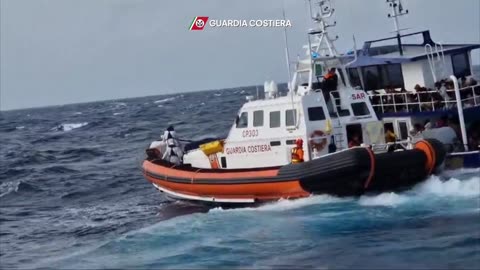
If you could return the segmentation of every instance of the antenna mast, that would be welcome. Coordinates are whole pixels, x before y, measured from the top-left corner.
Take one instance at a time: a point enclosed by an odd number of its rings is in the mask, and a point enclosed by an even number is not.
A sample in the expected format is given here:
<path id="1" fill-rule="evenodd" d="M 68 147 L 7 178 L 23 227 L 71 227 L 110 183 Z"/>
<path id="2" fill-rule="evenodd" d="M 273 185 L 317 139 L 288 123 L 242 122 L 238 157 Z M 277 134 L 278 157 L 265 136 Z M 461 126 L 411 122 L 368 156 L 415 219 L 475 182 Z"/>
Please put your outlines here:
<path id="1" fill-rule="evenodd" d="M 315 24 L 315 28 L 309 31 L 309 55 L 311 62 L 312 70 L 315 70 L 314 64 L 314 60 L 324 60 L 324 67 L 328 67 L 329 64 L 339 62 L 343 74 L 347 74 L 345 66 L 338 57 L 339 55 L 333 43 L 338 39 L 338 36 L 331 38 L 328 32 L 328 28 L 336 26 L 336 21 L 330 22 L 330 19 L 333 15 L 335 11 L 331 4 L 330 0 L 319 0 L 317 3 L 319 10 L 311 17 Z M 344 76 L 346 86 L 350 87 L 350 82 L 348 76 Z M 313 37 L 313 43 L 310 38 L 310 37 Z M 310 4 L 311 7 L 311 0 L 309 0 Z"/>
<path id="2" fill-rule="evenodd" d="M 394 20 L 394 25 L 397 38 L 398 47 L 399 49 L 400 55 L 403 55 L 403 50 L 401 42 L 401 30 L 399 27 L 399 22 L 398 17 L 408 14 L 408 9 L 404 11 L 401 0 L 386 0 L 386 4 L 387 2 L 391 8 L 391 12 L 386 16 L 389 18 L 393 18 Z"/>
<path id="3" fill-rule="evenodd" d="M 291 76 L 291 71 L 289 55 L 288 44 L 287 33 L 287 29 L 288 28 L 284 27 L 284 35 L 285 51 L 286 63 L 288 74 L 288 82 L 290 82 Z M 286 20 L 285 9 L 285 1 L 283 1 L 283 19 Z M 292 91 L 292 89 L 290 89 L 290 85 L 288 83 L 288 87 L 289 91 Z"/>
<path id="4" fill-rule="evenodd" d="M 334 38 L 330 38 L 327 28 L 336 26 L 336 20 L 332 23 L 328 22 L 329 18 L 331 18 L 336 9 L 331 7 L 330 0 L 322 0 L 318 1 L 319 11 L 314 15 L 311 9 L 311 0 L 309 0 L 310 7 L 312 19 L 315 22 L 316 26 L 315 28 L 310 30 L 309 34 L 316 37 L 316 40 L 314 40 L 310 47 L 310 55 L 315 52 L 319 56 L 335 56 L 338 54 L 335 47 L 334 48 L 333 42 L 337 40 L 338 36 Z"/>

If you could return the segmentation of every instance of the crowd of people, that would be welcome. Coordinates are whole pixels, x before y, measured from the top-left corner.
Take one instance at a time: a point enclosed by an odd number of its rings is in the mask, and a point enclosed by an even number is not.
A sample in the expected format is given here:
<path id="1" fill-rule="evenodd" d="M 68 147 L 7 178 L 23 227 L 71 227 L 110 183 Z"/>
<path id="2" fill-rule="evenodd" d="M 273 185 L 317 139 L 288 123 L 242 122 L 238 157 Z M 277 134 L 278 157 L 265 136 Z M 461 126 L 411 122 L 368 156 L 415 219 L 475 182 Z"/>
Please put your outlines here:
<path id="1" fill-rule="evenodd" d="M 449 152 L 465 151 L 465 145 L 471 151 L 480 149 L 480 121 L 476 121 L 468 126 L 466 131 L 467 135 L 467 145 L 462 144 L 462 136 L 458 117 L 450 116 L 444 116 L 435 122 L 427 120 L 423 123 L 416 123 L 409 132 L 409 137 L 412 142 L 415 142 L 423 138 L 427 138 L 431 136 L 441 140 L 446 146 Z"/>
<path id="2" fill-rule="evenodd" d="M 454 115 L 445 115 L 440 118 L 441 119 L 433 120 L 428 119 L 421 122 L 416 122 L 409 131 L 407 140 L 413 144 L 423 139 L 430 138 L 435 138 L 445 145 L 447 152 L 458 152 L 465 151 L 467 145 L 469 151 L 480 150 L 480 120 L 467 124 L 467 140 L 466 145 L 463 144 L 460 123 L 458 117 Z M 405 149 L 405 146 L 398 144 L 399 138 L 395 132 L 391 123 L 384 123 L 384 129 L 385 143 L 393 144 L 388 147 L 390 152 L 401 148 Z M 360 133 L 354 130 L 348 130 L 347 127 L 348 141 L 348 148 L 350 148 L 363 145 Z"/>
<path id="3" fill-rule="evenodd" d="M 429 111 L 441 109 L 450 109 L 456 107 L 454 86 L 454 82 L 446 78 L 435 83 L 434 89 L 423 87 L 417 84 L 414 88 L 414 91 L 407 91 L 403 86 L 399 91 L 392 87 L 385 88 L 385 93 L 391 95 L 382 95 L 377 91 L 373 90 L 370 98 L 373 106 L 377 113 L 402 112 L 412 112 Z M 469 107 L 480 103 L 480 86 L 476 80 L 472 77 L 462 77 L 459 79 L 460 95 L 462 100 L 464 100 L 464 107 Z"/>

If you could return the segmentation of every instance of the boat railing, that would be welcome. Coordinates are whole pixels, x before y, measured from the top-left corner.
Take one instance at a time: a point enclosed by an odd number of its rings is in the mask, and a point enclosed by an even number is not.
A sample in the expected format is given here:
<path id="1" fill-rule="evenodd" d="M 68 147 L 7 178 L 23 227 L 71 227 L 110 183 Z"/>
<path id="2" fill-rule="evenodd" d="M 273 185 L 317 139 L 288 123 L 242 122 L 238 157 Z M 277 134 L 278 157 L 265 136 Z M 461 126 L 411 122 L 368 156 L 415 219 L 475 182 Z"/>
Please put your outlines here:
<path id="1" fill-rule="evenodd" d="M 438 90 L 434 90 L 417 92 L 383 93 L 377 94 L 370 94 L 368 95 L 372 103 L 374 110 L 378 113 L 415 112 L 421 112 L 452 109 L 457 107 L 457 102 L 455 94 L 455 89 L 447 89 L 443 97 Z M 476 85 L 474 86 L 470 86 L 459 89 L 462 108 L 466 108 L 480 106 L 480 85 Z"/>

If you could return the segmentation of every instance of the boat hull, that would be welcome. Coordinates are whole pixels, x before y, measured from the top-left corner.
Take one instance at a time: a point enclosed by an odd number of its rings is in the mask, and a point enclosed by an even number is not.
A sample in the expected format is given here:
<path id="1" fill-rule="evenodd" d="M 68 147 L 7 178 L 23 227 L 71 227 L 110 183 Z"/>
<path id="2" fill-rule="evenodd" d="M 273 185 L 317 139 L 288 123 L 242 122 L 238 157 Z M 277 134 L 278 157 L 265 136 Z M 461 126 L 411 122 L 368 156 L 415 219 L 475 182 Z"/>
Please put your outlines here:
<path id="1" fill-rule="evenodd" d="M 375 154 L 368 148 L 354 148 L 325 156 L 308 162 L 277 167 L 250 169 L 201 169 L 184 165 L 176 166 L 161 160 L 145 160 L 143 164 L 143 172 L 147 180 L 153 183 L 155 187 L 169 196 L 178 199 L 218 203 L 252 203 L 282 199 L 291 199 L 307 197 L 313 194 L 330 194 L 340 196 L 356 196 L 369 192 L 380 192 L 407 188 L 425 179 L 436 168 L 443 163 L 445 156 L 442 144 L 435 140 L 427 140 L 417 143 L 416 149 L 389 153 Z"/>
<path id="2" fill-rule="evenodd" d="M 455 153 L 451 153 L 447 155 L 445 163 L 445 169 L 451 170 L 463 168 L 480 168 L 480 151 L 476 150 L 478 151 L 463 152 Z"/>

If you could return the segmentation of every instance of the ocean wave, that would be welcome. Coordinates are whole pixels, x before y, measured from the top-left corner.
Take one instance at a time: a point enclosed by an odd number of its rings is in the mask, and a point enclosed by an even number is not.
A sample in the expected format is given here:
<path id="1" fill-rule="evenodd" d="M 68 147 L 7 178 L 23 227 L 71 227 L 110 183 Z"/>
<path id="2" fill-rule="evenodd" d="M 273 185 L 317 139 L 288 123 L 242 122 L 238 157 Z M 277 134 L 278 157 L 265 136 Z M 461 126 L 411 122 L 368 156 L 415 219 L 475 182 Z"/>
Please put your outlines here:
<path id="1" fill-rule="evenodd" d="M 62 135 L 58 134 L 54 134 L 56 135 L 53 135 L 42 137 L 38 139 L 32 141 L 33 144 L 42 143 L 47 143 L 58 140 L 58 139 L 62 138 Z"/>
<path id="2" fill-rule="evenodd" d="M 91 192 L 87 190 L 88 191 L 74 191 L 63 194 L 59 197 L 62 199 L 75 199 L 84 197 L 88 196 Z"/>
<path id="3" fill-rule="evenodd" d="M 12 132 L 18 130 L 16 127 L 0 126 L 0 131 L 3 132 Z"/>
<path id="4" fill-rule="evenodd" d="M 16 128 L 17 130 L 21 130 L 25 128 L 25 126 L 17 126 Z"/>
<path id="5" fill-rule="evenodd" d="M 172 101 L 176 99 L 178 97 L 169 97 L 171 98 L 167 98 L 154 101 L 155 104 L 164 103 Z"/>
<path id="6" fill-rule="evenodd" d="M 441 180 L 441 178 L 437 176 L 431 176 L 428 180 L 424 182 L 419 184 L 414 190 L 415 194 L 430 195 L 446 197 L 476 197 L 480 196 L 480 177 L 472 177 L 468 179 L 462 180 L 453 177 L 445 181 Z"/>
<path id="7" fill-rule="evenodd" d="M 310 206 L 314 205 L 335 203 L 344 202 L 351 200 L 351 198 L 341 198 L 329 195 L 313 195 L 309 197 L 291 200 L 287 199 L 283 199 L 273 202 L 264 204 L 257 207 L 234 208 L 230 209 L 225 209 L 221 207 L 213 208 L 209 212 L 234 211 L 282 211 L 293 210 Z"/>
<path id="8" fill-rule="evenodd" d="M 112 114 L 115 116 L 122 115 L 125 113 L 121 112 L 117 112 Z"/>
<path id="9" fill-rule="evenodd" d="M 53 131 L 62 131 L 66 132 L 83 127 L 89 124 L 88 122 L 84 122 L 82 123 L 63 123 L 51 129 Z"/>
<path id="10" fill-rule="evenodd" d="M 4 196 L 13 192 L 18 192 L 20 181 L 9 181 L 0 184 L 0 198 Z"/>
<path id="11" fill-rule="evenodd" d="M 69 173 L 74 173 L 78 171 L 64 166 L 55 165 L 57 166 L 54 166 L 48 167 L 42 170 L 42 173 L 62 174 Z"/>
<path id="12" fill-rule="evenodd" d="M 79 158 L 96 157 L 105 155 L 106 152 L 102 150 L 98 149 L 90 148 L 70 148 L 72 149 L 67 149 L 62 151 L 61 153 L 62 155 L 78 157 Z"/>
<path id="13" fill-rule="evenodd" d="M 30 184 L 19 180 L 16 181 L 8 181 L 0 184 L 0 198 L 1 198 L 10 194 L 22 192 L 37 192 L 43 190 Z"/>
<path id="14" fill-rule="evenodd" d="M 115 102 L 111 104 L 115 106 L 118 107 L 125 107 L 128 105 L 124 102 Z"/>
<path id="15" fill-rule="evenodd" d="M 472 198 L 480 196 L 480 177 L 473 177 L 468 179 L 462 180 L 455 178 L 451 178 L 446 181 L 437 176 L 431 176 L 430 178 L 412 188 L 411 190 L 400 193 L 388 192 L 377 194 L 369 194 L 361 196 L 357 199 L 351 197 L 341 198 L 329 195 L 314 195 L 307 198 L 292 200 L 281 200 L 256 207 L 244 208 L 224 209 L 220 207 L 211 209 L 210 212 L 227 211 L 284 211 L 307 207 L 313 205 L 344 202 L 355 201 L 361 206 L 380 206 L 395 207 L 404 204 L 418 202 L 423 199 L 433 196 L 437 196 L 443 198 L 454 197 L 463 198 L 470 197 Z"/>
<path id="16" fill-rule="evenodd" d="M 434 175 L 430 177 L 425 181 L 418 184 L 410 190 L 402 193 L 388 192 L 375 195 L 364 195 L 359 198 L 358 203 L 363 206 L 389 206 L 394 207 L 403 204 L 417 202 L 426 198 L 431 199 L 435 197 L 446 199 L 454 197 L 459 198 L 474 198 L 480 196 L 480 177 L 473 177 L 462 180 L 452 177 L 446 180 L 442 180 L 442 178 Z M 462 170 L 457 170 L 451 174 L 459 174 Z M 473 171 L 469 169 L 468 171 Z"/>
<path id="17" fill-rule="evenodd" d="M 442 173 L 441 176 L 449 178 L 455 177 L 457 175 L 471 175 L 469 174 L 476 175 L 480 175 L 480 168 L 461 168 L 459 169 L 451 170 L 447 170 Z"/>
<path id="18" fill-rule="evenodd" d="M 408 201 L 408 197 L 404 195 L 400 195 L 393 192 L 389 192 L 391 193 L 382 193 L 377 195 L 371 196 L 361 196 L 358 201 L 359 204 L 363 206 L 396 206 L 400 204 L 402 204 Z"/>

